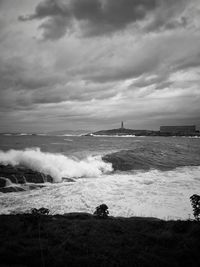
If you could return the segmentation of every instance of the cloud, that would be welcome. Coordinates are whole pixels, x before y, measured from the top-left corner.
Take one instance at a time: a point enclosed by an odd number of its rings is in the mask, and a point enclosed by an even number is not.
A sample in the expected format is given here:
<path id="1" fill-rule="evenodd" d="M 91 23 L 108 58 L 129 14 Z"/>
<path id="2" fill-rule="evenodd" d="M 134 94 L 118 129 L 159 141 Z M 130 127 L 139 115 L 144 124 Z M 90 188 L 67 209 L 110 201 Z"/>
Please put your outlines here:
<path id="1" fill-rule="evenodd" d="M 1 58 L 0 68 L 1 86 L 1 90 L 5 90 L 9 88 L 15 88 L 15 90 L 33 90 L 44 87 L 52 86 L 59 82 L 60 78 L 59 75 L 51 74 L 46 73 L 44 68 L 41 66 L 41 62 L 36 63 L 36 62 L 31 64 L 27 62 L 23 59 L 19 57 L 10 57 L 12 58 L 7 58 L 6 61 Z"/>
<path id="2" fill-rule="evenodd" d="M 182 27 L 186 27 L 188 22 L 186 16 L 187 10 L 192 2 L 188 3 L 188 1 L 186 0 L 175 0 L 177 1 L 171 0 L 159 0 L 159 6 L 155 11 L 151 17 L 149 18 L 149 22 L 144 26 L 144 30 L 147 32 L 161 31 L 166 30 L 170 30 Z"/>
<path id="3" fill-rule="evenodd" d="M 116 94 L 114 86 L 111 82 L 104 85 L 96 83 L 90 83 L 77 79 L 73 80 L 73 76 L 69 80 L 69 76 L 64 70 L 60 71 L 53 70 L 49 67 L 43 65 L 41 61 L 35 60 L 31 63 L 20 57 L 13 57 L 5 59 L 1 58 L 0 63 L 1 91 L 0 89 L 0 111 L 7 111 L 11 109 L 15 110 L 34 109 L 38 104 L 44 105 L 52 103 L 54 104 L 61 103 L 65 101 L 77 101 L 82 102 L 89 101 L 93 99 L 103 99 L 111 97 Z"/>
<path id="4" fill-rule="evenodd" d="M 184 57 L 180 59 L 176 62 L 175 68 L 178 69 L 188 69 L 198 67 L 200 66 L 200 54 L 197 50 L 196 52 L 193 48 L 193 51 L 192 51 L 190 56 Z"/>
<path id="5" fill-rule="evenodd" d="M 185 10 L 187 0 L 116 0 L 44 0 L 37 5 L 33 14 L 19 17 L 19 20 L 24 21 L 40 19 L 46 20 L 38 27 L 43 30 L 43 38 L 53 40 L 59 39 L 64 36 L 67 32 L 75 31 L 79 31 L 82 36 L 87 37 L 107 35 L 123 30 L 134 23 L 144 21 L 143 28 L 147 31 L 155 31 L 163 27 L 166 29 L 172 29 L 178 27 L 185 27 L 187 23 L 187 18 L 178 16 Z"/>
<path id="6" fill-rule="evenodd" d="M 59 15 L 64 16 L 68 16 L 69 14 L 67 7 L 62 1 L 58 0 L 44 0 L 44 1 L 38 4 L 35 9 L 35 13 L 31 15 L 23 16 L 19 16 L 19 19 L 23 21 L 35 19 L 41 19 L 50 16 L 55 16 Z"/>
<path id="7" fill-rule="evenodd" d="M 118 37 L 112 38 L 112 44 L 108 43 L 108 47 L 112 46 L 112 53 L 103 53 L 107 55 L 103 57 L 101 51 L 96 51 L 98 57 L 91 61 L 90 60 L 81 62 L 78 66 L 74 67 L 70 71 L 72 75 L 81 79 L 101 83 L 120 81 L 136 78 L 141 76 L 146 77 L 154 75 L 159 76 L 158 79 L 163 79 L 163 77 L 168 76 L 175 71 L 185 68 L 196 67 L 200 66 L 199 48 L 200 44 L 200 36 L 184 30 L 180 32 L 179 31 L 152 35 L 145 35 L 137 42 L 137 37 L 127 38 L 122 41 L 123 37 Z M 146 83 L 152 82 L 150 79 Z M 163 83 L 159 85 L 163 88 Z"/>
<path id="8" fill-rule="evenodd" d="M 133 88 L 142 88 L 152 86 L 156 86 L 156 89 L 160 89 L 164 88 L 168 85 L 172 83 L 168 81 L 170 74 L 166 72 L 164 72 L 162 73 L 161 71 L 156 74 L 148 76 L 149 75 L 143 75 L 141 76 L 130 84 L 129 89 Z"/>
<path id="9" fill-rule="evenodd" d="M 200 30 L 199 5 L 194 4 L 200 1 L 170 0 L 122 0 L 48 0 L 44 1 L 20 0 L 15 3 L 11 0 L 5 0 L 0 15 L 0 79 L 0 110 L 1 122 L 0 129 L 31 129 L 40 131 L 50 128 L 62 129 L 64 124 L 69 128 L 92 128 L 117 127 L 119 119 L 129 121 L 126 127 L 149 128 L 158 128 L 157 120 L 163 123 L 168 122 L 173 118 L 178 122 L 182 117 L 184 121 L 195 120 L 200 111 L 199 106 L 200 97 L 199 90 L 200 52 L 199 54 L 200 41 L 199 28 Z M 51 40 L 55 42 L 38 42 L 37 27 L 42 31 L 43 40 Z M 32 14 L 21 17 L 16 22 L 16 17 L 22 14 Z M 61 39 L 66 34 L 67 38 Z"/>
<path id="10" fill-rule="evenodd" d="M 4 0 L 0 0 L 0 6 L 3 4 Z"/>
<path id="11" fill-rule="evenodd" d="M 46 21 L 42 23 L 39 27 L 41 29 L 43 29 L 43 39 L 55 40 L 59 39 L 65 35 L 67 31 L 67 26 L 68 20 L 60 16 L 54 16 L 52 19 L 52 17 L 50 18 Z"/>

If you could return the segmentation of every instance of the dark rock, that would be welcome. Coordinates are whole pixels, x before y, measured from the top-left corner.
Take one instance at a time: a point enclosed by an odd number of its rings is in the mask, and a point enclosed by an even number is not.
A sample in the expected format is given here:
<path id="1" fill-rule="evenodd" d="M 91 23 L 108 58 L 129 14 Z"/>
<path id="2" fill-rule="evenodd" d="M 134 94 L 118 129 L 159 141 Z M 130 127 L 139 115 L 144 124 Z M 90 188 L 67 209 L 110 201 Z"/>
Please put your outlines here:
<path id="1" fill-rule="evenodd" d="M 27 182 L 32 183 L 36 183 L 53 182 L 53 178 L 49 175 L 44 174 L 37 171 L 34 171 L 30 169 L 28 169 L 22 166 L 14 166 L 16 167 L 9 165 L 0 165 L 0 176 L 2 176 L 9 179 L 13 183 L 19 184 L 23 184 Z"/>
<path id="2" fill-rule="evenodd" d="M 16 186 L 8 186 L 10 187 L 6 187 L 0 188 L 0 192 L 5 193 L 17 192 L 22 191 L 26 191 L 24 188 Z"/>
<path id="3" fill-rule="evenodd" d="M 12 184 L 14 185 L 10 186 L 0 187 L 0 192 L 4 193 L 19 192 L 23 191 L 32 190 L 38 189 L 44 187 L 44 185 L 32 184 L 26 184 L 19 186 Z"/>
<path id="4" fill-rule="evenodd" d="M 7 183 L 7 182 L 6 178 L 2 177 L 0 177 L 0 188 L 5 187 Z"/>

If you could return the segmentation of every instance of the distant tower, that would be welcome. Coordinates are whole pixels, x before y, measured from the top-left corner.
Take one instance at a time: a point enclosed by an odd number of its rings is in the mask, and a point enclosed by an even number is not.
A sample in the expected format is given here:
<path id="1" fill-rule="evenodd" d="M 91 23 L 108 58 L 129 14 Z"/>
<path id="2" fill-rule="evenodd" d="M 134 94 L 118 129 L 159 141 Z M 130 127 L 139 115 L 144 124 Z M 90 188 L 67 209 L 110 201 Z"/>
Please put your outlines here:
<path id="1" fill-rule="evenodd" d="M 121 121 L 121 129 L 124 129 L 123 121 Z"/>

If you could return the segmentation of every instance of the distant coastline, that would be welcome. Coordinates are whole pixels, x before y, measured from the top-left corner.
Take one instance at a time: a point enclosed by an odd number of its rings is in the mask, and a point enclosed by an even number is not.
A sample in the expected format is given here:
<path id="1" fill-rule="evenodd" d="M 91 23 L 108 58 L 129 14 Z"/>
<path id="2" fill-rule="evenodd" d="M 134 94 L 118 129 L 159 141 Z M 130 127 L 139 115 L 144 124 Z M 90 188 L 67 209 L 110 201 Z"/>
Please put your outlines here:
<path id="1" fill-rule="evenodd" d="M 122 128 L 118 128 L 116 129 L 102 130 L 91 133 L 86 134 L 85 136 L 166 136 L 164 137 L 173 136 L 181 136 L 196 137 L 194 136 L 200 137 L 200 133 L 199 131 L 191 132 L 166 132 L 151 130 L 138 130 Z"/>
<path id="2" fill-rule="evenodd" d="M 9 136 L 87 136 L 91 137 L 94 136 L 99 137 L 97 136 L 114 137 L 125 137 L 146 136 L 151 136 L 172 137 L 195 137 L 199 138 L 200 136 L 200 131 L 196 130 L 196 126 L 195 125 L 185 126 L 162 126 L 161 125 L 160 130 L 144 130 L 132 129 L 124 128 L 123 121 L 120 128 L 111 129 L 105 130 L 101 130 L 93 132 L 88 130 L 65 130 L 55 131 L 43 133 L 34 133 L 6 132 L 1 132 L 0 135 Z"/>

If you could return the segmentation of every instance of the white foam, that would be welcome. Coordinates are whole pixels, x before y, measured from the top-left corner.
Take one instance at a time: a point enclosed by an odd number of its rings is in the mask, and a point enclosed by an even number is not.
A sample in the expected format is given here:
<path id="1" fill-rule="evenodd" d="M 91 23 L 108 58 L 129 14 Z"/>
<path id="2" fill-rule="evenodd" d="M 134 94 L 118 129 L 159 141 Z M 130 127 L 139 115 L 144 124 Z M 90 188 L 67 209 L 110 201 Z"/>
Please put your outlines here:
<path id="1" fill-rule="evenodd" d="M 113 137 L 111 138 L 115 137 L 118 138 L 120 137 L 127 138 L 132 137 L 136 137 L 136 136 L 137 135 L 99 135 L 91 134 L 88 136 L 97 137 Z M 139 137 L 141 136 L 137 136 L 138 137 Z"/>
<path id="2" fill-rule="evenodd" d="M 130 217 L 131 216 L 150 216 L 168 219 L 186 219 L 192 216 L 192 208 L 189 197 L 194 194 L 199 194 L 200 178 L 200 166 L 188 167 L 179 168 L 169 171 L 164 172 L 157 170 L 153 170 L 146 172 L 119 173 L 108 175 L 104 175 L 100 178 L 86 179 L 79 179 L 74 183 L 66 183 L 48 184 L 43 188 L 25 192 L 17 192 L 6 194 L 0 193 L 0 214 L 6 213 L 10 213 L 14 211 L 23 212 L 32 208 L 45 207 L 50 209 L 50 211 L 61 214 L 69 212 L 94 212 L 96 206 L 105 202 L 109 206 L 110 215 Z"/>
<path id="3" fill-rule="evenodd" d="M 90 156 L 83 160 L 79 160 L 75 158 L 70 158 L 61 154 L 56 154 L 43 152 L 38 148 L 31 148 L 24 150 L 10 150 L 5 152 L 0 150 L 0 163 L 5 165 L 10 164 L 14 166 L 18 165 L 22 165 L 33 170 L 41 172 L 45 174 L 49 174 L 53 177 L 55 182 L 58 182 L 62 180 L 62 177 L 78 178 L 79 177 L 98 177 L 102 174 L 112 171 L 112 167 L 111 164 L 103 162 L 100 156 L 96 156 L 94 157 Z"/>

